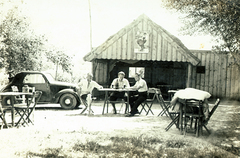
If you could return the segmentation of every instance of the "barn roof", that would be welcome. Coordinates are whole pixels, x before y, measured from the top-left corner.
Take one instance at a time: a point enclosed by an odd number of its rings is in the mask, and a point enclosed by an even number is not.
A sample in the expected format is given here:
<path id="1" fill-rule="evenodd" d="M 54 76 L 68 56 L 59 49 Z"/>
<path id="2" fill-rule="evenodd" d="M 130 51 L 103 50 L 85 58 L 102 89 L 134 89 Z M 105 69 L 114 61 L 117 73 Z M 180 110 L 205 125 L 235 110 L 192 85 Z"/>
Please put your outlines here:
<path id="1" fill-rule="evenodd" d="M 171 34 L 163 28 L 154 22 L 144 14 L 140 16 L 130 24 L 125 27 L 118 32 L 107 39 L 103 44 L 92 50 L 92 51 L 85 55 L 83 59 L 86 61 L 91 61 L 94 59 L 122 60 L 131 60 L 165 61 L 169 61 L 188 62 L 193 63 L 191 64 L 196 65 L 201 61 L 187 49 L 180 40 Z M 140 45 L 137 44 L 137 39 L 145 32 L 146 42 L 144 45 L 144 50 L 140 50 Z M 139 49 L 138 51 L 135 50 Z"/>

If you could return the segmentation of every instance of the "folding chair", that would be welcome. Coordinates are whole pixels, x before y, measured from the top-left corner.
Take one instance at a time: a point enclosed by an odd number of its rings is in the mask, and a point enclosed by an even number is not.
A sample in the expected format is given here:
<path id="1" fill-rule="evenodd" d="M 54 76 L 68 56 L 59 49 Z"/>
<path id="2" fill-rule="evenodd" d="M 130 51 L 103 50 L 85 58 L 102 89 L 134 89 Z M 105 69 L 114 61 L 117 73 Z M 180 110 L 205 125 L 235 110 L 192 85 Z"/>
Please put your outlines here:
<path id="1" fill-rule="evenodd" d="M 117 114 L 118 112 L 119 114 L 122 110 L 124 105 L 125 105 L 125 109 L 124 113 L 126 113 L 127 109 L 127 106 L 125 101 L 124 98 L 119 98 L 115 101 L 110 101 L 108 98 L 107 103 L 107 110 L 108 108 L 109 103 L 112 104 L 122 104 L 121 105 L 119 109 L 120 110 L 117 110 L 116 105 L 115 106 Z"/>
<path id="2" fill-rule="evenodd" d="M 11 107 L 10 106 L 6 107 L 2 107 L 1 102 L 0 105 L 0 117 L 2 121 L 1 129 L 3 129 L 4 124 L 6 127 L 7 128 L 8 128 L 8 124 L 6 120 L 5 115 L 7 111 L 11 111 Z"/>
<path id="3" fill-rule="evenodd" d="M 175 108 L 171 106 L 170 101 L 165 101 L 163 98 L 162 94 L 159 94 L 157 98 L 159 103 L 160 103 L 161 108 L 162 106 L 162 111 L 157 115 L 159 116 L 163 116 L 165 114 L 167 116 L 171 116 L 169 115 L 170 111 L 170 109 L 169 111 L 170 107 Z"/>
<path id="4" fill-rule="evenodd" d="M 119 113 L 122 111 L 124 105 L 125 105 L 125 109 L 124 113 L 126 114 L 128 109 L 127 104 L 127 102 L 125 100 L 127 96 L 124 95 L 124 97 L 120 97 L 116 99 L 118 100 L 114 101 L 110 101 L 110 97 L 108 93 L 109 92 L 106 92 L 105 97 L 107 107 L 106 108 L 107 114 L 108 112 L 109 103 L 110 104 L 121 104 L 120 108 L 119 109 L 119 110 L 116 109 L 116 112 Z M 105 105 L 104 103 L 103 110 L 102 114 L 104 114 L 105 109 Z M 116 106 L 114 107 L 116 108 Z"/>
<path id="5" fill-rule="evenodd" d="M 17 96 L 15 97 L 15 101 L 18 103 L 22 103 L 26 102 L 26 99 L 25 95 L 21 95 L 23 96 Z M 28 87 L 27 86 L 28 90 L 27 92 L 31 93 L 35 92 L 35 87 Z M 19 92 L 19 90 L 17 86 L 11 86 L 12 91 L 15 92 Z"/>
<path id="6" fill-rule="evenodd" d="M 145 113 L 146 111 L 146 115 L 148 115 L 149 112 L 153 113 L 151 114 L 154 115 L 153 111 L 151 109 L 153 104 L 157 97 L 158 93 L 157 89 L 155 88 L 149 88 L 148 93 L 148 97 L 142 104 L 141 102 L 142 109 L 140 111 L 140 115 L 144 109 Z"/>
<path id="7" fill-rule="evenodd" d="M 201 125 L 202 125 L 201 129 L 201 131 L 203 126 L 208 133 L 209 135 L 210 133 L 210 132 L 206 126 L 208 121 L 209 121 L 211 117 L 219 105 L 220 103 L 220 99 L 218 98 L 215 103 L 214 106 L 209 113 L 209 116 L 207 120 L 203 120 L 203 117 L 205 116 L 195 116 L 195 127 L 195 131 L 198 132 L 197 134 L 196 132 L 197 137 L 198 135 L 199 137 L 199 132 L 198 129 L 196 129 L 198 126 L 198 124 L 196 124 L 200 121 L 199 120 L 201 121 L 200 119 L 202 119 Z M 190 125 L 192 129 L 192 127 L 193 119 L 192 117 Z"/>
<path id="8" fill-rule="evenodd" d="M 175 123 L 175 125 L 179 130 L 179 122 L 180 112 L 178 111 L 174 111 L 171 109 L 175 108 L 170 105 L 170 101 L 164 101 L 164 100 L 161 94 L 159 95 L 159 99 L 158 99 L 163 109 L 159 114 L 158 116 L 163 116 L 163 114 L 164 114 L 172 120 L 170 123 L 165 129 L 167 132 Z"/>
<path id="9" fill-rule="evenodd" d="M 16 124 L 17 127 L 19 125 L 21 121 L 23 121 L 22 125 L 27 124 L 28 126 L 28 123 L 32 123 L 34 125 L 33 121 L 30 118 L 31 114 L 33 113 L 38 102 L 41 97 L 42 93 L 41 91 L 35 91 L 30 99 L 30 100 L 27 101 L 27 103 L 21 104 L 15 104 L 14 107 L 16 111 L 16 112 L 20 117 L 20 118 Z"/>
<path id="10" fill-rule="evenodd" d="M 219 105 L 220 103 L 220 99 L 218 98 L 215 103 L 214 106 L 209 113 L 209 116 L 207 121 L 209 121 L 211 117 Z M 206 126 L 205 122 L 203 125 L 203 126 L 210 135 L 210 132 Z"/>
<path id="11" fill-rule="evenodd" d="M 85 100 L 80 97 L 81 102 L 82 102 L 85 107 L 80 114 L 82 114 L 87 110 L 88 110 L 89 107 L 86 100 Z M 96 100 L 96 97 L 92 97 L 92 100 Z M 91 111 L 90 112 L 94 113 L 94 111 L 90 108 Z"/>
<path id="12" fill-rule="evenodd" d="M 16 96 L 15 99 L 16 102 L 19 103 L 23 103 L 24 99 L 22 96 Z M 16 86 L 11 86 L 12 91 L 15 92 L 19 92 L 18 87 Z"/>

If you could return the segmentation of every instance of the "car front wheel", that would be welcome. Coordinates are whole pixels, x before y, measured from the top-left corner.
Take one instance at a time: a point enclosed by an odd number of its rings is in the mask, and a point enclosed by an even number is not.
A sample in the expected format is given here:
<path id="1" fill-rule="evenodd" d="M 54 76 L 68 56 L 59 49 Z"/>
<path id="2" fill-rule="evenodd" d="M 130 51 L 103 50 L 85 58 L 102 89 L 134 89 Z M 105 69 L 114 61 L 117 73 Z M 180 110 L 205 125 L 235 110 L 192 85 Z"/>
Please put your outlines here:
<path id="1" fill-rule="evenodd" d="M 77 104 L 77 100 L 74 95 L 70 94 L 63 94 L 60 99 L 60 101 L 59 101 L 62 108 L 67 109 L 74 109 Z"/>

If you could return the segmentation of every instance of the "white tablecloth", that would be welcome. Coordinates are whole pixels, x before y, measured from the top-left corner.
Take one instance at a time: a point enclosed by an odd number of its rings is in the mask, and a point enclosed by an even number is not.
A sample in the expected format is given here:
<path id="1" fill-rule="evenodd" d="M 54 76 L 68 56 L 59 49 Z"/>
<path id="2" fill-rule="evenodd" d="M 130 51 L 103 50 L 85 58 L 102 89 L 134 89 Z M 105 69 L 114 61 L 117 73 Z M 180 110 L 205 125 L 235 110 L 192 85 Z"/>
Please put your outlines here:
<path id="1" fill-rule="evenodd" d="M 177 91 L 175 94 L 178 98 L 185 99 L 194 99 L 203 100 L 211 97 L 211 94 L 205 91 L 200 90 L 192 88 L 185 88 L 187 89 Z"/>
<path id="2" fill-rule="evenodd" d="M 174 105 L 175 105 L 178 98 L 181 99 L 194 99 L 201 100 L 205 101 L 203 100 L 207 99 L 211 97 L 211 94 L 208 92 L 192 88 L 185 88 L 187 89 L 180 90 L 175 93 L 173 98 L 172 99 L 171 104 Z"/>

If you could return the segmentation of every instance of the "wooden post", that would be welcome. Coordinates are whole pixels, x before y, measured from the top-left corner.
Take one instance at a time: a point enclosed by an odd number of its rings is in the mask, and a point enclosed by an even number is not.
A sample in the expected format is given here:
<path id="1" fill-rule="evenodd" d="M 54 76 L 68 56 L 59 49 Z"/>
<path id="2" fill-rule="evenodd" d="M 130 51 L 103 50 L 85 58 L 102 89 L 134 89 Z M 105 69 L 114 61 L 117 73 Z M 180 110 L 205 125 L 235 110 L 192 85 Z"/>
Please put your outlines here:
<path id="1" fill-rule="evenodd" d="M 58 61 L 56 65 L 56 66 L 55 79 L 57 82 L 57 78 L 58 68 Z"/>
<path id="2" fill-rule="evenodd" d="M 91 13 L 91 7 L 90 0 L 88 0 L 89 6 L 89 14 L 90 28 L 90 48 L 92 54 L 92 26 Z"/>
<path id="3" fill-rule="evenodd" d="M 188 72 L 187 77 L 186 88 L 187 88 L 191 87 L 192 79 L 192 64 L 190 63 L 188 63 Z"/>
<path id="4" fill-rule="evenodd" d="M 110 79 L 110 73 L 109 69 L 110 63 L 109 65 L 110 61 L 108 59 L 107 62 L 107 77 L 105 81 L 104 80 L 104 84 L 108 84 L 107 85 L 112 84 L 108 82 L 111 82 L 109 81 Z"/>

